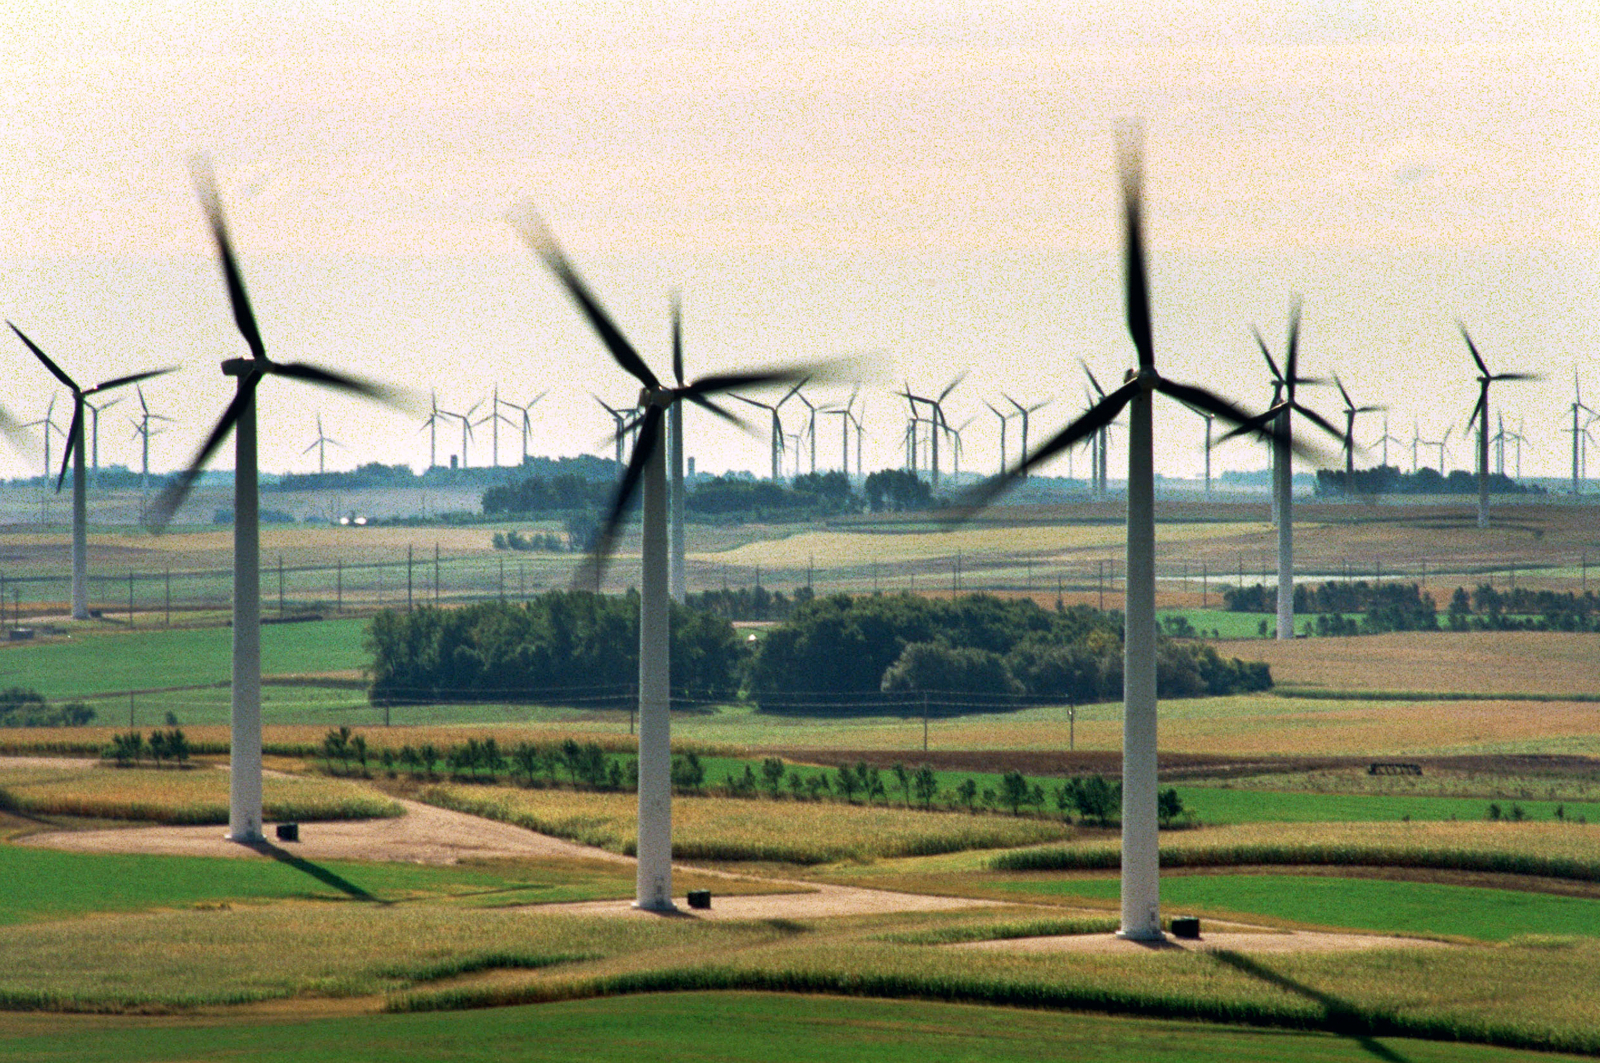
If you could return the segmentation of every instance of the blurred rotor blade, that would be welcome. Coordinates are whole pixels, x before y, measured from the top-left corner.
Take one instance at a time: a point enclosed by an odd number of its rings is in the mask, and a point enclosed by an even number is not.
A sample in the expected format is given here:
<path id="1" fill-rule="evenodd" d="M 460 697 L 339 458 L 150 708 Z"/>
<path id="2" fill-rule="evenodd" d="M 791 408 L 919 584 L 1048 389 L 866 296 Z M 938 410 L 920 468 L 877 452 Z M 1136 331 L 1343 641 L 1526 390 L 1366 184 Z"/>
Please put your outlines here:
<path id="1" fill-rule="evenodd" d="M 1299 413 L 1337 440 L 1342 444 L 1347 441 L 1343 432 L 1337 428 L 1315 411 L 1303 406 L 1298 403 L 1293 403 L 1290 408 Z"/>
<path id="2" fill-rule="evenodd" d="M 978 510 L 984 508 L 1031 469 L 1065 450 L 1086 440 L 1114 420 L 1137 393 L 1141 384 L 1136 380 L 1123 385 L 1069 424 L 1030 455 L 1026 455 L 1007 472 L 988 479 L 961 493 L 954 505 L 940 511 L 941 522 L 958 523 L 970 519 Z"/>
<path id="3" fill-rule="evenodd" d="M 1220 443 L 1245 435 L 1257 435 L 1270 441 L 1276 439 L 1275 430 L 1263 431 L 1263 427 L 1272 423 L 1287 407 L 1282 403 L 1277 403 L 1261 414 L 1251 416 L 1217 438 L 1215 442 Z"/>
<path id="4" fill-rule="evenodd" d="M 660 382 L 595 298 L 530 205 L 524 204 L 512 212 L 508 219 L 532 250 L 543 259 L 581 309 L 615 361 L 625 370 L 651 390 L 659 389 Z"/>
<path id="5" fill-rule="evenodd" d="M 1127 241 L 1125 256 L 1127 319 L 1130 335 L 1138 353 L 1140 370 L 1154 369 L 1154 357 L 1146 267 L 1142 238 L 1142 138 L 1137 128 L 1119 134 L 1119 164 L 1124 204 L 1124 215 Z"/>
<path id="6" fill-rule="evenodd" d="M 1291 389 L 1296 383 L 1308 383 L 1311 381 L 1300 381 L 1297 376 L 1298 340 L 1301 322 L 1302 306 L 1300 298 L 1296 296 L 1292 299 L 1289 316 L 1288 333 L 1285 358 L 1285 381 Z"/>
<path id="7" fill-rule="evenodd" d="M 1080 358 L 1080 364 L 1084 370 L 1087 376 L 1089 381 L 1098 397 L 1105 398 L 1107 393 L 1099 384 L 1092 371 L 1084 360 Z M 1009 399 L 1020 411 L 1024 408 L 1013 399 Z"/>
<path id="8" fill-rule="evenodd" d="M 597 534 L 594 547 L 580 564 L 574 578 L 574 589 L 598 589 L 613 550 L 618 532 L 624 520 L 628 507 L 659 441 L 662 408 L 651 404 L 639 420 L 640 432 L 623 477 L 618 486 L 606 518 Z"/>
<path id="9" fill-rule="evenodd" d="M 13 323 L 8 321 L 9 325 L 17 335 L 54 376 L 76 394 L 79 390 L 77 385 L 28 337 Z"/>
<path id="10" fill-rule="evenodd" d="M 287 362 L 271 362 L 266 371 L 276 375 L 324 386 L 378 400 L 390 405 L 400 405 L 401 396 L 392 389 L 360 378 L 325 369 L 305 363 Z"/>
<path id="11" fill-rule="evenodd" d="M 796 382 L 785 399 L 810 380 L 815 368 L 807 366 L 793 366 L 739 373 L 711 374 L 698 379 L 682 390 L 685 397 L 696 395 L 702 396 L 732 391 L 739 388 L 756 387 L 778 383 Z M 768 404 L 734 395 L 750 404 L 770 409 L 783 403 Z"/>
<path id="12" fill-rule="evenodd" d="M 24 449 L 28 441 L 24 431 L 24 426 L 4 410 L 0 408 L 0 431 L 14 447 L 20 450 Z"/>
<path id="13" fill-rule="evenodd" d="M 1533 381 L 1542 379 L 1541 374 L 1531 373 L 1501 373 L 1503 374 L 1492 375 L 1489 379 L 1497 381 L 1503 380 L 1516 381 Z"/>
<path id="14" fill-rule="evenodd" d="M 92 395 L 131 383 L 135 383 L 175 371 L 177 367 L 174 366 L 132 374 L 99 383 L 84 392 L 85 396 Z"/>
<path id="15" fill-rule="evenodd" d="M 1285 379 L 1277 364 L 1271 355 L 1268 347 L 1258 328 L 1252 324 L 1251 331 L 1269 367 L 1275 382 L 1281 384 Z"/>
<path id="16" fill-rule="evenodd" d="M 683 398 L 747 432 L 752 434 L 756 431 L 755 427 L 745 420 L 697 393 L 684 393 Z"/>
<path id="17" fill-rule="evenodd" d="M 1463 322 L 1458 321 L 1458 327 L 1473 359 L 1484 376 L 1491 376 L 1490 371 L 1478 351 L 1466 327 Z"/>
<path id="18" fill-rule="evenodd" d="M 672 362 L 675 381 L 680 386 L 684 384 L 681 315 L 681 302 L 679 293 L 675 290 L 671 295 L 671 328 Z"/>
<path id="19" fill-rule="evenodd" d="M 1469 433 L 1473 426 L 1477 421 L 1484 410 L 1487 396 L 1485 392 L 1480 392 L 1480 395 L 1472 410 L 1466 425 L 1466 429 Z M 1485 428 L 1487 431 L 1487 425 L 1485 421 Z"/>
<path id="20" fill-rule="evenodd" d="M 80 399 L 74 403 L 74 414 L 67 433 L 61 468 L 56 488 L 57 494 L 61 491 L 63 483 L 77 443 L 83 429 L 83 404 Z"/>
<path id="21" fill-rule="evenodd" d="M 947 396 L 962 382 L 968 374 L 969 370 L 962 370 L 939 394 L 938 402 L 942 403 Z"/>
<path id="22" fill-rule="evenodd" d="M 248 402 L 253 400 L 255 389 L 261 378 L 260 371 L 255 371 L 240 380 L 240 388 L 186 469 L 162 491 L 152 507 L 147 523 L 152 531 L 160 532 L 167 526 L 186 498 L 206 462 L 238 422 Z"/>
<path id="23" fill-rule="evenodd" d="M 1333 375 L 1333 381 L 1341 395 L 1347 408 L 1354 409 L 1354 404 L 1337 373 Z"/>
<path id="24" fill-rule="evenodd" d="M 216 241 L 236 326 L 256 359 L 265 359 L 265 350 L 228 235 L 223 208 L 216 188 L 215 177 L 209 159 L 197 155 L 191 162 L 192 179 Z"/>

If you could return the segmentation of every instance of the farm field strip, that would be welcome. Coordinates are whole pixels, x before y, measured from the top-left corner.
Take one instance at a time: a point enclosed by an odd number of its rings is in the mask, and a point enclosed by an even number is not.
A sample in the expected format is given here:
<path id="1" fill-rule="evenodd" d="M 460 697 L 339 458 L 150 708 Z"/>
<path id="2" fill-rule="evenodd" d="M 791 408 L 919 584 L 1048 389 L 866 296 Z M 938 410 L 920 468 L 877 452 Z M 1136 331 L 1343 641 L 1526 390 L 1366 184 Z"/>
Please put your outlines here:
<path id="1" fill-rule="evenodd" d="M 1340 876 L 1260 874 L 1167 874 L 1162 879 L 1163 906 L 1170 912 L 1194 912 L 1222 918 L 1273 919 L 1299 926 L 1339 928 L 1372 932 L 1458 937 L 1498 943 L 1525 936 L 1600 937 L 1600 899 L 1562 896 L 1518 890 Z M 1115 903 L 1120 885 L 1112 877 L 993 882 L 995 893 L 1034 897 L 1047 896 Z"/>

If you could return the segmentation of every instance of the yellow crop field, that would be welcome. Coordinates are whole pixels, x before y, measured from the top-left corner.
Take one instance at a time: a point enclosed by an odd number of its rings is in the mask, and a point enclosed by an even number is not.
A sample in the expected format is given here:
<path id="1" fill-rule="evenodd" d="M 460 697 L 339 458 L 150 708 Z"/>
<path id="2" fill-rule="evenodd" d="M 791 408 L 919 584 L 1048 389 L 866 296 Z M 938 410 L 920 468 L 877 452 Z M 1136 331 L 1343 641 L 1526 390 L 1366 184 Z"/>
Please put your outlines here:
<path id="1" fill-rule="evenodd" d="M 124 769 L 96 767 L 79 769 L 25 768 L 0 769 L 0 807 L 20 812 L 185 824 L 228 822 L 229 775 L 213 769 Z M 398 816 L 402 811 L 400 805 L 355 782 L 317 777 L 286 777 L 270 775 L 263 779 L 264 812 L 268 820 L 323 820 Z"/>
<path id="2" fill-rule="evenodd" d="M 925 812 L 890 807 L 759 799 L 739 800 L 679 796 L 673 801 L 673 855 L 686 859 L 777 861 L 806 864 L 975 849 L 1010 847 L 1070 837 L 1074 829 L 1058 821 L 945 812 Z M 637 798 L 631 794 L 603 794 L 444 785 L 428 789 L 423 798 L 450 807 L 621 852 L 632 853 L 637 821 Z"/>

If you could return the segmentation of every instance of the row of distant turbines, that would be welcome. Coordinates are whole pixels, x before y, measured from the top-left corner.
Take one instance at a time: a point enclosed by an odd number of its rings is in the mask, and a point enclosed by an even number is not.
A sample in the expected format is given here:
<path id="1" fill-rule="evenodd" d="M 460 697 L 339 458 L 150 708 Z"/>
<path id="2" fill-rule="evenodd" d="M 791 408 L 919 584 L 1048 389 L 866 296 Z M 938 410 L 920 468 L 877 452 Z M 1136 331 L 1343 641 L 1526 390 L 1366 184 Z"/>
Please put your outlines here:
<path id="1" fill-rule="evenodd" d="M 1229 426 L 1218 441 L 1241 435 L 1263 440 L 1272 447 L 1279 540 L 1279 637 L 1292 637 L 1292 532 L 1291 453 L 1322 464 L 1326 456 L 1295 437 L 1294 420 L 1300 417 L 1341 443 L 1351 472 L 1353 418 L 1374 409 L 1355 406 L 1345 391 L 1346 429 L 1342 431 L 1298 400 L 1297 388 L 1317 382 L 1299 374 L 1299 307 L 1292 308 L 1281 368 L 1258 335 L 1275 391 L 1271 406 L 1255 415 L 1207 389 L 1166 378 L 1156 366 L 1142 233 L 1142 167 L 1136 145 L 1125 141 L 1121 153 L 1126 322 L 1138 364 L 1108 393 L 1085 367 L 1093 394 L 1088 409 L 1035 449 L 1023 444 L 1018 459 L 942 514 L 949 521 L 973 519 L 1006 488 L 1075 446 L 1093 445 L 1096 483 L 1106 484 L 1107 430 L 1127 412 L 1125 647 L 1121 936 L 1139 940 L 1160 939 L 1157 844 L 1153 405 L 1158 392 L 1206 418 L 1208 453 L 1213 418 Z M 650 910 L 671 910 L 669 600 L 682 589 L 683 410 L 689 404 L 728 422 L 744 423 L 718 400 L 731 395 L 770 413 L 775 477 L 783 432 L 778 408 L 810 379 L 829 380 L 837 366 L 787 366 L 707 375 L 685 382 L 680 306 L 671 302 L 672 381 L 659 378 L 622 333 L 530 208 L 513 212 L 512 223 L 591 326 L 614 362 L 641 385 L 636 404 L 613 412 L 619 437 L 632 435 L 634 444 L 594 551 L 580 568 L 579 583 L 597 585 L 635 494 L 642 494 L 637 905 Z M 237 390 L 186 469 L 168 484 L 152 510 L 152 529 L 164 530 L 213 454 L 232 434 L 235 445 L 234 589 L 230 837 L 249 845 L 263 842 L 261 788 L 259 501 L 255 391 L 268 377 L 282 377 L 394 404 L 400 396 L 391 390 L 319 366 L 269 359 L 244 285 L 209 166 L 196 164 L 195 183 L 215 241 L 233 320 L 250 353 L 221 363 Z M 74 408 L 59 485 L 70 461 L 74 470 L 74 613 L 83 576 L 84 416 L 91 397 L 171 371 L 152 368 L 82 388 L 13 324 L 29 351 L 73 394 Z M 903 390 L 909 406 L 907 463 L 918 461 L 918 437 L 928 444 L 930 473 L 937 475 L 940 436 L 958 439 L 943 408 L 959 378 L 932 397 Z M 1479 431 L 1480 523 L 1486 522 L 1490 384 L 1527 376 L 1491 372 L 1463 326 L 1462 333 L 1479 373 L 1480 395 L 1469 420 Z M 442 417 L 460 417 L 469 436 L 473 414 L 447 414 L 434 401 L 426 426 L 436 432 Z M 739 393 L 776 386 L 789 388 L 774 404 Z M 1572 411 L 1575 454 L 1579 448 L 1579 410 L 1589 410 L 1575 395 Z M 840 421 L 859 426 L 851 396 Z M 1027 434 L 1027 416 L 1041 407 L 1014 404 Z M 15 433 L 16 422 L 0 417 L 0 429 Z"/>
<path id="2" fill-rule="evenodd" d="M 848 475 L 864 476 L 865 402 L 858 384 L 843 402 L 819 403 L 807 395 L 801 380 L 771 402 L 740 395 L 732 396 L 767 413 L 770 475 L 774 480 L 819 470 L 819 418 L 837 417 L 841 447 L 838 468 Z M 953 378 L 936 396 L 916 394 L 908 385 L 893 394 L 909 407 L 902 434 L 905 470 L 925 476 L 937 491 L 947 465 L 954 481 L 962 482 L 963 435 L 978 417 L 974 413 L 953 425 L 946 407 L 965 374 Z M 460 457 L 448 456 L 451 466 L 470 467 L 469 448 L 479 429 L 489 426 L 490 467 L 502 467 L 501 427 L 520 438 L 520 454 L 507 453 L 508 464 L 527 460 L 534 427 L 533 409 L 549 393 L 543 391 L 521 405 L 501 396 L 499 388 L 460 413 L 440 406 L 436 392 L 420 429 L 429 433 L 429 467 L 439 467 L 439 430 L 461 427 Z M 1381 433 L 1366 445 L 1367 452 L 1381 452 L 1382 465 L 1389 466 L 1391 445 L 1400 456 L 1409 448 L 1411 473 L 1436 462 L 1440 476 L 1447 475 L 1447 454 L 1455 426 L 1447 426 L 1441 438 L 1427 439 L 1414 418 L 1409 440 L 1393 435 L 1386 415 Z M 1510 430 L 1499 416 L 1494 432 L 1484 439 L 1486 395 L 1481 392 L 1462 437 L 1470 436 L 1476 424 L 1478 450 L 1493 449 L 1495 474 L 1506 475 L 1508 447 L 1513 451 L 1514 477 L 1521 479 L 1523 446 L 1528 442 L 1521 423 Z M 998 423 L 998 470 L 1005 470 L 1011 458 L 1009 431 L 1015 421 L 1020 431 L 1018 455 L 1028 454 L 1030 416 L 1048 404 L 1049 399 L 1027 405 L 1003 391 L 995 402 L 981 400 Z M 1572 493 L 1578 493 L 1586 476 L 1587 457 L 1600 416 L 1583 401 L 1576 373 L 1571 407 Z M 87 411 L 87 465 L 96 475 L 100 469 L 99 414 L 122 400 L 121 395 L 93 402 L 89 398 L 129 381 L 103 382 L 75 397 L 74 422 Z M 135 381 L 140 415 L 129 419 L 132 438 L 139 440 L 141 480 L 149 479 L 150 441 L 173 419 L 153 412 Z M 53 469 L 52 438 L 62 438 L 63 462 L 81 428 L 64 428 L 56 418 L 54 395 L 42 418 L 16 427 L 41 429 L 45 470 Z M 1357 405 L 1337 374 L 1331 379 L 1343 403 L 1346 474 L 1355 472 L 1356 416 L 1388 409 L 1380 405 Z M 612 420 L 614 460 L 623 465 L 636 419 L 632 410 L 594 398 Z M 1108 437 L 1113 426 L 1107 426 L 1089 440 L 1088 480 L 1095 495 L 1106 494 Z M 316 454 L 317 473 L 327 473 L 327 448 L 345 445 L 327 434 L 318 413 L 315 436 L 299 453 Z M 1533 379 L 1525 374 L 1491 374 L 1463 328 L 1484 392 L 1489 381 Z M 1212 414 L 1194 410 L 1205 421 L 1204 490 L 1212 488 Z M 1263 340 L 1256 334 L 1271 375 L 1274 403 L 1283 395 L 1287 383 Z M 1106 394 L 1089 366 L 1083 362 L 1085 399 L 1096 401 Z M 783 423 L 783 407 L 792 400 L 804 410 L 798 430 L 790 433 Z M 13 324 L 18 336 L 42 359 L 44 354 Z M 1477 471 L 1486 476 L 1488 467 L 1480 453 Z"/>

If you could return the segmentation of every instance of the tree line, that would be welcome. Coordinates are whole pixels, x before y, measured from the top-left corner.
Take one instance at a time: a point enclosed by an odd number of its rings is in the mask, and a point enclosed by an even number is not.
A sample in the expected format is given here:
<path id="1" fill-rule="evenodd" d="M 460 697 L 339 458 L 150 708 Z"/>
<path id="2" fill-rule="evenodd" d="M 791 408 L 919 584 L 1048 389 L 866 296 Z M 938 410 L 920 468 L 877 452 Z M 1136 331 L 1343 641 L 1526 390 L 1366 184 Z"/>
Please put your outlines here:
<path id="1" fill-rule="evenodd" d="M 1312 626 L 1318 635 L 1376 634 L 1393 631 L 1480 630 L 1600 631 L 1600 598 L 1593 592 L 1563 592 L 1525 588 L 1498 590 L 1485 582 L 1470 592 L 1464 587 L 1457 587 L 1442 619 L 1434 598 L 1415 583 L 1372 583 L 1362 580 L 1297 585 L 1293 594 L 1296 615 L 1315 616 Z M 1276 588 L 1259 584 L 1223 590 L 1224 604 L 1229 611 L 1268 613 L 1276 611 Z"/>
<path id="2" fill-rule="evenodd" d="M 1048 611 L 1029 600 L 1003 600 L 983 593 L 947 601 L 902 594 L 795 598 L 791 615 L 754 644 L 737 634 L 715 594 L 672 608 L 670 650 L 675 699 L 722 702 L 746 696 L 764 710 L 814 714 L 925 712 L 929 696 L 962 709 L 1015 707 L 1042 702 L 1084 703 L 1120 697 L 1122 681 L 1122 616 L 1079 606 Z M 376 705 L 454 701 L 550 701 L 624 704 L 637 677 L 638 596 L 607 597 L 580 591 L 551 591 L 523 603 L 487 602 L 456 609 L 423 608 L 379 613 L 372 621 L 366 643 L 372 659 L 369 699 Z M 1167 698 L 1267 689 L 1271 680 L 1266 665 L 1223 659 L 1206 644 L 1163 638 L 1158 644 L 1158 690 Z"/>

